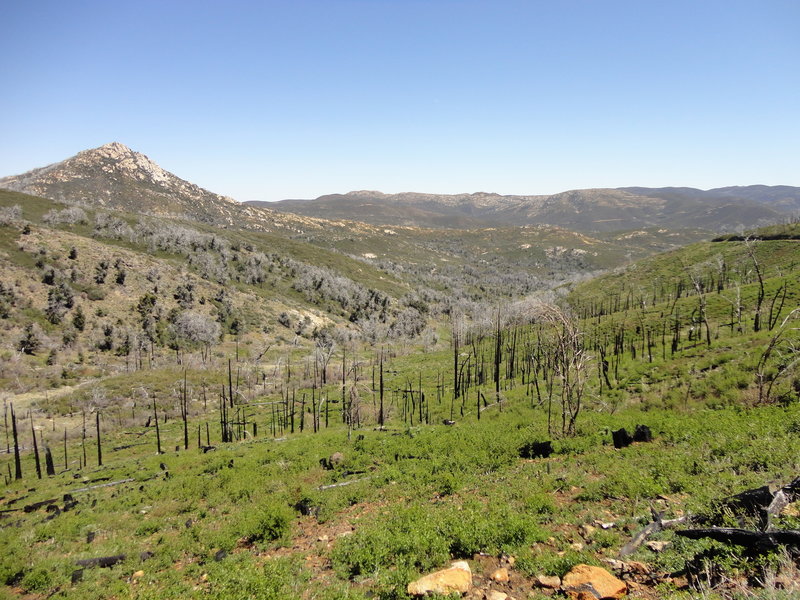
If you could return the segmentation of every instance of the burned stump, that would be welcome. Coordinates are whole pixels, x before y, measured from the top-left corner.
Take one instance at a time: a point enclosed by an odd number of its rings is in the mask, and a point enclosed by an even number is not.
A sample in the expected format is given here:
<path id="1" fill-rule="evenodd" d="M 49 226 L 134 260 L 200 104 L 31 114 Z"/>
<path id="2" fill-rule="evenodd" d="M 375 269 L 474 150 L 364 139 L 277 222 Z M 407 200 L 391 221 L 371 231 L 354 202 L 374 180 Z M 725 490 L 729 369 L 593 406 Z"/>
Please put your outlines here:
<path id="1" fill-rule="evenodd" d="M 620 429 L 612 432 L 612 438 L 613 444 L 616 449 L 621 449 L 631 445 L 633 442 L 633 437 L 629 434 L 625 428 Z"/>
<path id="2" fill-rule="evenodd" d="M 537 458 L 548 458 L 553 453 L 552 442 L 550 441 L 546 441 L 542 442 L 533 442 L 525 444 L 519 448 L 519 456 L 522 458 L 532 459 Z"/>
<path id="3" fill-rule="evenodd" d="M 638 442 L 652 442 L 652 433 L 649 427 L 645 425 L 637 425 L 635 431 L 633 435 L 633 441 Z"/>

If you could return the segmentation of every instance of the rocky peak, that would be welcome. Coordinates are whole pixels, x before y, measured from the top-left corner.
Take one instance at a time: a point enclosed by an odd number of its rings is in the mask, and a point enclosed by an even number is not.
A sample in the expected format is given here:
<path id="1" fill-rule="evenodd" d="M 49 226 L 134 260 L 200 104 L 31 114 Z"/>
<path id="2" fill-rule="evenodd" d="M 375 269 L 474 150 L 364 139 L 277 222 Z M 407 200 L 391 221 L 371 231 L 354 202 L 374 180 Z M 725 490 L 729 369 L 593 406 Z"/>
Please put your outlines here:
<path id="1" fill-rule="evenodd" d="M 112 142 L 99 147 L 82 151 L 66 160 L 18 175 L 0 179 L 0 187 L 62 201 L 83 202 L 130 211 L 180 216 L 210 221 L 228 218 L 231 207 L 238 205 L 233 199 L 210 192 L 165 170 L 145 155 L 135 151 L 120 142 Z"/>
<path id="2" fill-rule="evenodd" d="M 105 155 L 111 158 L 119 158 L 125 155 L 133 154 L 133 152 L 130 148 L 123 144 L 115 141 L 101 146 L 95 149 L 86 150 L 85 152 L 90 153 L 94 152 L 100 155 Z"/>
<path id="3" fill-rule="evenodd" d="M 103 171 L 110 174 L 115 173 L 131 177 L 140 181 L 147 181 L 157 184 L 165 185 L 177 178 L 163 169 L 145 155 L 134 151 L 120 142 L 112 142 L 96 148 L 84 151 L 74 157 L 75 166 L 100 167 Z"/>

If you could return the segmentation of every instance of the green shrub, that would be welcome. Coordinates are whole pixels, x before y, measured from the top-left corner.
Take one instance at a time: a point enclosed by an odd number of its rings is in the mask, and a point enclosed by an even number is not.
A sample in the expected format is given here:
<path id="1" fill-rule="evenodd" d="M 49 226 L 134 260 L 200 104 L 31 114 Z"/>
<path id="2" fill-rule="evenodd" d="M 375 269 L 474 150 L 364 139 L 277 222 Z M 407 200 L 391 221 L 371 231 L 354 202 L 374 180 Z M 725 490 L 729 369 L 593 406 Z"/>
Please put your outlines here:
<path id="1" fill-rule="evenodd" d="M 435 568 L 446 562 L 449 557 L 449 548 L 447 543 L 438 533 L 435 521 L 430 511 L 420 506 L 412 506 L 400 510 L 395 514 L 380 520 L 339 541 L 332 551 L 331 558 L 335 570 L 344 577 L 353 578 L 361 576 L 373 575 L 383 568 L 391 566 L 421 571 Z"/>
<path id="2" fill-rule="evenodd" d="M 475 501 L 461 506 L 437 506 L 415 505 L 402 510 L 393 515 L 379 519 L 337 543 L 331 556 L 334 567 L 341 575 L 352 578 L 366 575 L 373 576 L 387 569 L 405 569 L 411 571 L 425 571 L 440 567 L 453 558 L 469 558 L 479 552 L 498 554 L 502 552 L 512 553 L 535 542 L 543 541 L 547 536 L 532 519 L 505 506 L 494 506 Z"/>
<path id="3" fill-rule="evenodd" d="M 590 553 L 571 550 L 560 555 L 552 550 L 537 552 L 527 550 L 520 553 L 517 557 L 516 569 L 528 576 L 544 575 L 554 575 L 562 577 L 576 565 L 580 564 L 599 565 L 598 561 Z"/>
<path id="4" fill-rule="evenodd" d="M 308 575 L 296 561 L 290 558 L 273 558 L 265 562 L 263 567 L 259 567 L 251 555 L 244 553 L 227 557 L 223 561 L 208 563 L 208 589 L 202 596 L 211 600 L 228 600 L 232 598 L 257 598 L 261 600 L 293 600 L 301 596 L 301 591 L 308 579 Z"/>
<path id="5" fill-rule="evenodd" d="M 533 493 L 524 500 L 525 509 L 532 514 L 543 515 L 548 515 L 555 512 L 555 504 L 553 500 L 549 495 L 542 493 Z"/>
<path id="6" fill-rule="evenodd" d="M 43 568 L 39 567 L 27 572 L 22 579 L 21 586 L 25 591 L 34 593 L 39 592 L 43 592 L 51 588 L 53 584 L 53 578 L 50 572 Z"/>
<path id="7" fill-rule="evenodd" d="M 460 510 L 452 509 L 442 516 L 442 535 L 449 540 L 449 549 L 452 556 L 459 558 L 468 558 L 479 552 L 497 554 L 502 552 L 513 553 L 517 548 L 543 541 L 547 537 L 534 521 L 522 514 L 506 507 L 499 508 L 480 504 L 476 502 L 465 506 Z"/>
<path id="8" fill-rule="evenodd" d="M 254 510 L 243 519 L 241 535 L 251 542 L 264 542 L 285 541 L 290 537 L 292 520 L 294 515 L 288 506 L 274 502 L 270 502 Z"/>
<path id="9" fill-rule="evenodd" d="M 151 535 L 160 531 L 161 527 L 159 523 L 151 520 L 152 521 L 147 521 L 138 526 L 134 535 L 144 537 Z"/>

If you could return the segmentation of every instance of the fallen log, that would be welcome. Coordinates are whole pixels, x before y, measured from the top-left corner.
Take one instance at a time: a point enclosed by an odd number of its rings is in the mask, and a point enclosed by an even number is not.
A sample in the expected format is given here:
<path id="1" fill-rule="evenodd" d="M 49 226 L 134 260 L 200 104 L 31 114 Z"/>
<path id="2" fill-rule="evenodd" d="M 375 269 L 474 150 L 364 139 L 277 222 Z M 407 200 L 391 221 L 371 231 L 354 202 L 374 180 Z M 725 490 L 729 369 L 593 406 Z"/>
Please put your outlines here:
<path id="1" fill-rule="evenodd" d="M 75 564 L 82 567 L 96 567 L 107 568 L 113 566 L 118 563 L 124 561 L 128 556 L 124 554 L 123 554 L 77 560 Z"/>
<path id="2" fill-rule="evenodd" d="M 690 514 L 679 518 L 667 520 L 662 519 L 663 513 L 657 513 L 653 510 L 653 521 L 638 532 L 633 537 L 620 551 L 620 556 L 625 557 L 633 553 L 649 536 L 662 530 L 669 529 L 681 524 L 688 522 L 693 518 Z"/>
<path id="3" fill-rule="evenodd" d="M 685 530 L 679 530 L 675 532 L 677 535 L 691 539 L 701 539 L 706 538 L 725 543 L 741 546 L 759 553 L 767 552 L 782 546 L 790 546 L 800 548 L 800 530 L 778 530 L 767 532 L 753 531 L 735 528 L 723 528 L 709 528 Z"/>
<path id="4" fill-rule="evenodd" d="M 754 519 L 757 529 L 761 531 L 770 531 L 772 527 L 772 519 L 780 514 L 786 506 L 800 498 L 800 478 L 796 478 L 791 482 L 779 488 L 773 493 L 769 486 L 763 486 L 738 493 L 726 499 L 723 504 L 731 509 L 739 518 L 739 527 L 744 528 L 745 523 L 744 518 Z"/>
<path id="5" fill-rule="evenodd" d="M 113 486 L 118 485 L 124 483 L 135 481 L 135 478 L 128 478 L 126 479 L 120 480 L 81 488 L 73 490 L 71 490 L 71 493 L 83 492 L 95 489 Z"/>
<path id="6" fill-rule="evenodd" d="M 147 445 L 146 443 L 142 442 L 143 443 L 138 443 L 130 444 L 114 447 L 113 446 L 112 451 L 118 451 L 131 448 L 140 446 Z"/>
<path id="7" fill-rule="evenodd" d="M 326 490 L 349 485 L 363 481 L 365 481 L 372 478 L 374 476 L 369 476 L 361 478 L 332 484 L 319 486 L 318 490 Z"/>
<path id="8" fill-rule="evenodd" d="M 57 501 L 57 499 L 50 499 L 30 504 L 23 507 L 23 510 L 26 514 L 37 510 L 43 507 L 55 504 Z"/>
<path id="9" fill-rule="evenodd" d="M 127 554 L 119 554 L 115 555 L 77 560 L 75 564 L 81 567 L 96 567 L 107 568 L 115 565 L 127 559 Z M 147 560 L 154 555 L 148 551 L 140 553 L 139 557 L 141 561 Z"/>

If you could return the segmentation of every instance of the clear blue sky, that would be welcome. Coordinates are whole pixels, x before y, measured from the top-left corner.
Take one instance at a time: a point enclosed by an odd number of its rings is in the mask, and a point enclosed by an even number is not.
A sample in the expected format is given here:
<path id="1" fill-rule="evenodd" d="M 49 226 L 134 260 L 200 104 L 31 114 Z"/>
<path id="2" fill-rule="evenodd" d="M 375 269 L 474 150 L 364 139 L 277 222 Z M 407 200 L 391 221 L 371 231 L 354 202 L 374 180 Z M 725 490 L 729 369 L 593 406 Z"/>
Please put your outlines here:
<path id="1" fill-rule="evenodd" d="M 138 150 L 179 176 L 240 200 L 302 198 L 357 189 L 448 193 L 488 191 L 510 194 L 548 193 L 586 187 L 687 185 L 704 188 L 758 183 L 800 185 L 800 1 L 561 1 L 339 0 L 263 2 L 172 0 L 126 2 L 9 0 L 0 4 L 0 175 L 14 174 L 69 157 L 78 151 L 116 140 Z"/>

